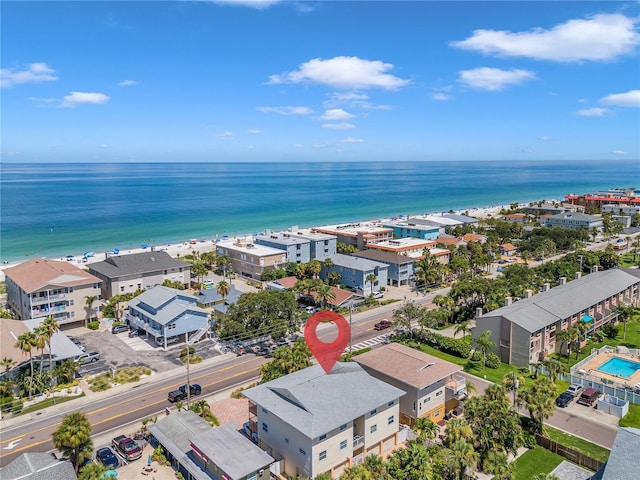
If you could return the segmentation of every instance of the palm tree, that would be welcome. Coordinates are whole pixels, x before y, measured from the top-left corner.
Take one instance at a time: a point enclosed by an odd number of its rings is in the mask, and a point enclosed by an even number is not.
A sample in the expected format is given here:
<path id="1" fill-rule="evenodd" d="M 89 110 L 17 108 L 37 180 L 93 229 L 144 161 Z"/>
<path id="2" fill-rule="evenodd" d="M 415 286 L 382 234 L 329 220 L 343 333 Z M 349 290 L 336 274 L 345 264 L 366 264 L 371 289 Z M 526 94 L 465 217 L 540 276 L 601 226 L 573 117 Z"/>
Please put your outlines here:
<path id="1" fill-rule="evenodd" d="M 60 425 L 54 432 L 52 436 L 54 446 L 60 450 L 65 457 L 69 458 L 74 467 L 76 473 L 78 473 L 79 467 L 84 459 L 90 457 L 93 450 L 93 446 L 91 436 L 92 427 L 87 417 L 82 412 L 74 412 L 64 417 Z"/>
<path id="2" fill-rule="evenodd" d="M 31 332 L 26 332 L 18 336 L 15 347 L 19 349 L 24 353 L 29 353 L 30 369 L 30 375 L 28 391 L 28 397 L 31 398 L 32 394 L 33 380 L 34 374 L 32 352 L 32 348 L 34 347 L 35 339 L 35 335 Z"/>
<path id="3" fill-rule="evenodd" d="M 223 298 L 223 301 L 229 295 L 230 291 L 230 286 L 228 282 L 224 280 L 221 280 L 216 286 L 216 290 L 219 295 Z"/>
<path id="4" fill-rule="evenodd" d="M 324 306 L 326 308 L 330 300 L 334 300 L 336 296 L 333 290 L 329 285 L 322 283 L 317 286 L 315 290 L 316 294 L 316 299 L 321 302 Z"/>
<path id="5" fill-rule="evenodd" d="M 477 453 L 475 452 L 471 443 L 463 440 L 459 440 L 451 445 L 449 455 L 450 462 L 449 465 L 453 472 L 457 473 L 458 480 L 462 480 L 467 477 L 467 472 L 469 471 L 473 472 L 478 459 Z"/>
<path id="6" fill-rule="evenodd" d="M 369 283 L 370 285 L 370 289 L 371 295 L 373 295 L 373 291 L 374 285 L 378 280 L 377 276 L 373 273 L 369 273 L 365 278 L 365 283 Z"/>
<path id="7" fill-rule="evenodd" d="M 91 321 L 93 310 L 93 303 L 97 300 L 98 296 L 92 295 L 94 296 L 86 296 L 85 299 L 85 304 L 87 311 L 87 315 L 86 322 L 87 322 Z"/>
<path id="8" fill-rule="evenodd" d="M 473 442 L 474 437 L 472 428 L 464 418 L 452 418 L 446 422 L 446 431 L 444 440 L 444 444 L 448 447 L 450 447 L 455 443 L 459 441 L 469 442 Z"/>
<path id="9" fill-rule="evenodd" d="M 421 442 L 425 442 L 428 440 L 430 441 L 434 439 L 439 431 L 438 425 L 426 417 L 420 417 L 413 423 L 412 430 L 418 434 L 417 440 Z"/>
<path id="10" fill-rule="evenodd" d="M 507 455 L 503 452 L 495 451 L 489 451 L 482 464 L 483 472 L 494 475 L 493 480 L 508 480 L 511 478 L 512 468 L 511 464 L 509 464 Z"/>
<path id="11" fill-rule="evenodd" d="M 49 361 L 50 383 L 50 391 L 53 386 L 53 369 L 52 365 L 53 359 L 51 347 L 51 339 L 54 334 L 59 330 L 59 325 L 57 321 L 52 316 L 48 316 L 40 326 L 45 330 L 48 349 Z"/>
<path id="12" fill-rule="evenodd" d="M 562 355 L 563 348 L 565 345 L 568 347 L 573 335 L 571 331 L 570 330 L 571 327 L 568 328 L 563 330 L 560 330 L 556 335 L 556 341 L 560 341 L 560 352 Z M 569 356 L 569 348 L 567 348 L 567 356 Z"/>
<path id="13" fill-rule="evenodd" d="M 627 339 L 626 338 L 626 328 L 627 322 L 631 316 L 635 313 L 636 310 L 632 305 L 619 305 L 615 308 L 615 312 L 622 321 L 623 323 L 623 340 Z"/>
<path id="14" fill-rule="evenodd" d="M 465 338 L 467 333 L 470 333 L 469 321 L 464 321 L 459 324 L 457 324 L 454 330 L 454 339 L 458 333 L 462 332 L 463 336 L 463 338 Z"/>
<path id="15" fill-rule="evenodd" d="M 0 367 L 4 368 L 4 373 L 6 373 L 14 367 L 17 362 L 12 359 L 12 358 L 8 357 L 4 357 L 0 362 Z"/>
<path id="16" fill-rule="evenodd" d="M 473 340 L 476 346 L 476 349 L 482 353 L 483 363 L 483 368 L 485 367 L 486 359 L 486 354 L 495 347 L 495 343 L 490 340 L 491 334 L 491 330 L 486 330 L 478 337 Z"/>
<path id="17" fill-rule="evenodd" d="M 227 255 L 221 255 L 216 257 L 216 263 L 217 267 L 221 269 L 223 272 L 223 278 L 226 278 L 227 271 L 230 270 L 231 263 L 231 258 Z"/>
<path id="18" fill-rule="evenodd" d="M 43 327 L 39 326 L 34 328 L 32 332 L 34 335 L 34 341 L 33 346 L 40 351 L 39 360 L 40 358 L 39 364 L 40 362 L 39 371 L 41 375 L 43 371 L 44 357 L 44 349 L 47 344 L 47 332 Z"/>

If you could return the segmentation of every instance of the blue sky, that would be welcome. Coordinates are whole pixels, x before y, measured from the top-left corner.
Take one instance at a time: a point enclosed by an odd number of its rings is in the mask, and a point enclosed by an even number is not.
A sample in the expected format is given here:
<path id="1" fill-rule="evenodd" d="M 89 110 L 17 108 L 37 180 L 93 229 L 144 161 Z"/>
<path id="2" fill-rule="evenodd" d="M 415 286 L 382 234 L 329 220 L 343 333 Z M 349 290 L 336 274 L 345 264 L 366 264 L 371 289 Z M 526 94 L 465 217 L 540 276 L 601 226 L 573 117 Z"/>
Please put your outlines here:
<path id="1" fill-rule="evenodd" d="M 2 158 L 9 162 L 281 161 L 551 160 L 610 160 L 640 158 L 640 4 L 636 2 L 501 2 L 233 1 L 131 2 L 1 2 L 2 19 Z"/>

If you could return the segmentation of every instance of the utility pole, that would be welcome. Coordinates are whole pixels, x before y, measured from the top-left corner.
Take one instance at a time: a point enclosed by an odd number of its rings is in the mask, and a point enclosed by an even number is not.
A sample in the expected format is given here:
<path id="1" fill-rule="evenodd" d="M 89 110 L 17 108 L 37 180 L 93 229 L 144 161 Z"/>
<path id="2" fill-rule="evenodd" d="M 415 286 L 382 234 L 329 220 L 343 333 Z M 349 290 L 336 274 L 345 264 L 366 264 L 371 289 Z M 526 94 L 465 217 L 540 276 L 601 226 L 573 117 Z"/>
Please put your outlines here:
<path id="1" fill-rule="evenodd" d="M 188 333 L 185 333 L 185 342 L 187 350 L 187 366 L 186 364 L 187 372 L 187 383 L 186 387 L 187 399 L 187 409 L 191 408 L 190 407 L 190 387 L 191 389 L 190 380 L 190 347 L 188 339 Z"/>
<path id="2" fill-rule="evenodd" d="M 513 404 L 515 410 L 516 408 L 517 390 L 519 386 L 519 382 L 516 376 L 515 372 L 512 373 L 513 377 Z"/>
<path id="3" fill-rule="evenodd" d="M 353 300 L 350 300 L 349 305 L 349 353 L 353 352 L 352 351 L 352 318 L 353 304 Z"/>

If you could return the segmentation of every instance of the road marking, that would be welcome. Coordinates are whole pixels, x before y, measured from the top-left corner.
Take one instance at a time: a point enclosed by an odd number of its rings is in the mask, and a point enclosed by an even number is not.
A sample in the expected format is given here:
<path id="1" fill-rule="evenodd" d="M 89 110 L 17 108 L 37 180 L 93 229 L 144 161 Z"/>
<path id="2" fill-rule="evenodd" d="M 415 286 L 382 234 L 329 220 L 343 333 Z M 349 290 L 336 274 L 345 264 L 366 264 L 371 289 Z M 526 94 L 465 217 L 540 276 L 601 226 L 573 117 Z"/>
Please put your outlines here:
<path id="1" fill-rule="evenodd" d="M 387 338 L 387 334 L 383 334 L 368 340 L 352 345 L 352 350 L 354 351 L 362 349 L 376 345 L 381 343 Z M 344 353 L 349 353 L 349 348 L 345 348 Z"/>
<path id="2" fill-rule="evenodd" d="M 12 441 L 5 447 L 3 449 L 7 450 L 11 450 L 15 448 L 22 439 L 24 437 L 19 438 L 19 439 Z"/>

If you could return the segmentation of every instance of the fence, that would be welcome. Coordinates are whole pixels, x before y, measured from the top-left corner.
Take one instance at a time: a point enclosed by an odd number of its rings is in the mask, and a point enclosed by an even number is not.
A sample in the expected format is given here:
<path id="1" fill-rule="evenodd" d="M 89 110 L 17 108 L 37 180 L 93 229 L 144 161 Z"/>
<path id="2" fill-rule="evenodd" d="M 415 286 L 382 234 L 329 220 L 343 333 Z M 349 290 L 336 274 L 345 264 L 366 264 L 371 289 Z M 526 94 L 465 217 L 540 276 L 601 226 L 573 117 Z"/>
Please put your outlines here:
<path id="1" fill-rule="evenodd" d="M 535 437 L 537 444 L 548 450 L 565 458 L 574 463 L 596 472 L 602 465 L 604 463 L 578 451 L 536 433 Z"/>

